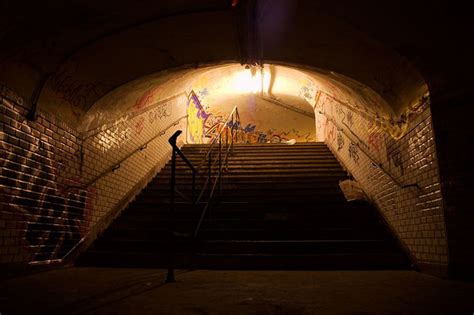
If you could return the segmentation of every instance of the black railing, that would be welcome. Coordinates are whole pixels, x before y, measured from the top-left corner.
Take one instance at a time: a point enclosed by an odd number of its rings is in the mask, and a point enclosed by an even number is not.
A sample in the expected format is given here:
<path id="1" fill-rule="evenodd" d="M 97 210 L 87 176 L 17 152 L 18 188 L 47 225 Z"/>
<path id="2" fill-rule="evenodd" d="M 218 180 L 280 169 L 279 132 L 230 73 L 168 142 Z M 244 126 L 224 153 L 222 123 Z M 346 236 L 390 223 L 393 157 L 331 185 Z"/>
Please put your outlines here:
<path id="1" fill-rule="evenodd" d="M 209 148 L 199 167 L 200 171 L 204 165 L 207 165 L 207 178 L 199 195 L 195 203 L 199 203 L 203 196 L 206 189 L 207 188 L 209 192 L 209 197 L 203 209 L 194 233 L 194 238 L 196 238 L 199 232 L 200 227 L 209 207 L 211 206 L 217 184 L 219 184 L 219 191 L 222 192 L 222 175 L 224 171 L 228 171 L 228 159 L 233 150 L 233 146 L 238 137 L 237 133 L 239 132 L 241 124 L 237 107 L 234 107 L 224 124 L 221 124 L 217 134 L 212 140 Z M 217 173 L 212 184 L 212 169 L 217 167 Z M 212 156 L 214 151 L 217 149 L 217 153 Z M 223 151 L 225 154 L 223 157 Z"/>
<path id="2" fill-rule="evenodd" d="M 196 169 L 176 145 L 177 139 L 182 132 L 181 130 L 176 131 L 168 140 L 172 147 L 170 190 L 170 213 L 172 218 L 171 222 L 176 222 L 173 219 L 175 215 L 175 198 L 177 193 L 185 200 L 189 202 L 192 206 L 205 204 L 204 205 L 192 237 L 196 239 L 205 216 L 212 204 L 217 185 L 219 185 L 219 191 L 222 192 L 222 183 L 223 173 L 228 171 L 228 162 L 229 156 L 232 152 L 234 143 L 238 137 L 238 133 L 241 128 L 240 118 L 237 107 L 234 107 L 227 120 L 218 127 L 217 132 L 212 139 L 208 150 Z M 177 190 L 176 185 L 176 155 L 180 156 L 192 171 L 192 194 L 190 198 Z M 176 228 L 170 226 L 170 252 L 168 272 L 166 282 L 174 282 L 174 254 L 176 238 Z M 202 178 L 206 178 L 196 199 L 196 174 Z M 201 202 L 205 195 L 209 196 L 206 202 Z"/>
<path id="3" fill-rule="evenodd" d="M 174 224 L 175 208 L 175 197 L 176 193 L 177 193 L 186 200 L 187 200 L 194 204 L 195 186 L 195 180 L 197 171 L 192 164 L 181 151 L 176 144 L 178 136 L 183 132 L 181 130 L 177 130 L 168 140 L 172 147 L 171 168 L 170 191 L 170 222 Z M 177 155 L 181 157 L 186 164 L 188 165 L 192 172 L 192 192 L 191 199 L 189 199 L 176 188 L 176 159 Z M 166 282 L 168 283 L 175 282 L 174 271 L 174 252 L 176 245 L 176 226 L 170 226 L 169 229 L 170 233 L 169 264 Z"/>

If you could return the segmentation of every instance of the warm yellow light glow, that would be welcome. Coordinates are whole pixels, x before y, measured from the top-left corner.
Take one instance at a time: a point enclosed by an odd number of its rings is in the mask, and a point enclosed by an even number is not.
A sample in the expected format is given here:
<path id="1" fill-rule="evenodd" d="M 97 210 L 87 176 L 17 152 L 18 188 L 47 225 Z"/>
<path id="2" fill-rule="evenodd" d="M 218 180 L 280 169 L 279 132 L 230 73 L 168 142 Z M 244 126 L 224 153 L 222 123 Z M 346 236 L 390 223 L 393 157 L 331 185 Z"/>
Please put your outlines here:
<path id="1" fill-rule="evenodd" d="M 264 68 L 262 72 L 263 78 L 263 84 L 262 88 L 264 92 L 268 93 L 268 92 L 270 85 L 270 79 L 271 81 L 270 72 L 269 73 L 268 69 Z"/>
<path id="2" fill-rule="evenodd" d="M 262 91 L 262 83 L 261 74 L 260 70 L 256 71 L 252 76 L 252 71 L 249 69 L 245 69 L 238 72 L 234 75 L 232 85 L 234 91 L 240 93 L 256 93 Z"/>

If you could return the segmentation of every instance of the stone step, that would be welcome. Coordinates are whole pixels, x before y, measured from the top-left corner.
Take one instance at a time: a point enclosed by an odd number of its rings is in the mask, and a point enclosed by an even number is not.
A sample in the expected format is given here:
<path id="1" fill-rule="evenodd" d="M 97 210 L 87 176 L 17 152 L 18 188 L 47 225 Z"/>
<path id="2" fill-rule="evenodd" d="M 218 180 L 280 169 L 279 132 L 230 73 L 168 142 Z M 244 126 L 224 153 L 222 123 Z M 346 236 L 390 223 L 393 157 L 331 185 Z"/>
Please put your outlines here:
<path id="1" fill-rule="evenodd" d="M 230 227 L 226 229 L 220 228 L 207 228 L 205 222 L 199 232 L 199 239 L 209 240 L 214 239 L 228 240 L 237 239 L 268 240 L 300 240 L 309 239 L 330 240 L 353 239 L 387 239 L 387 236 L 382 229 L 375 226 L 369 229 L 365 228 L 326 228 L 312 228 L 308 227 L 304 228 L 301 227 L 284 229 L 284 230 L 272 228 L 268 226 L 260 228 L 240 228 Z M 111 228 L 104 234 L 104 238 L 111 239 L 123 239 L 125 238 L 138 240 L 142 239 L 153 240 L 162 240 L 167 238 L 169 234 L 169 228 L 165 226 L 161 227 L 149 228 L 138 227 L 134 228 L 117 226 Z M 196 224 L 176 229 L 181 233 L 193 234 L 193 228 Z"/>
<path id="2" fill-rule="evenodd" d="M 152 267 L 168 267 L 172 251 L 176 267 L 194 266 L 208 268 L 317 269 L 347 269 L 407 268 L 407 260 L 381 218 L 367 202 L 347 202 L 339 188 L 339 180 L 346 179 L 347 175 L 324 143 L 289 145 L 282 144 L 236 145 L 228 163 L 229 167 L 223 179 L 221 194 L 217 191 L 214 199 L 205 216 L 196 241 L 192 237 L 205 204 L 207 193 L 198 205 L 193 206 L 177 195 L 175 200 L 174 211 L 170 212 L 169 196 L 170 162 L 165 166 L 158 175 L 96 241 L 91 249 L 79 261 L 86 265 L 106 265 Z M 178 157 L 176 180 L 178 189 L 187 196 L 191 196 L 191 171 Z M 195 166 L 199 166 L 209 146 L 185 146 L 181 149 Z M 196 178 L 196 197 L 208 174 L 204 164 L 203 171 Z M 212 170 L 213 181 L 217 172 Z"/>
<path id="3" fill-rule="evenodd" d="M 398 254 L 388 253 L 368 253 L 314 254 L 288 255 L 250 255 L 240 254 L 228 255 L 197 253 L 193 255 L 186 253 L 173 255 L 174 268 L 196 268 L 222 270 L 337 270 L 389 270 L 406 269 L 408 263 L 405 257 Z M 170 255 L 152 253 L 103 251 L 90 251 L 79 260 L 78 265 L 87 266 L 103 266 L 147 268 L 169 268 Z"/>

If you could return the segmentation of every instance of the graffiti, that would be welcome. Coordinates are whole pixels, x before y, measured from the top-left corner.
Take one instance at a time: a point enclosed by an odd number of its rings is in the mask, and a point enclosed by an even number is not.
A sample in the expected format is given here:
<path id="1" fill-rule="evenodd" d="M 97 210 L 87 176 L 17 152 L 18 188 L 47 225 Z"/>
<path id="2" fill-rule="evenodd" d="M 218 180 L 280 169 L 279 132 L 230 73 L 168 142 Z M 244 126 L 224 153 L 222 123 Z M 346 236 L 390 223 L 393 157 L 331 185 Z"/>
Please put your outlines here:
<path id="1" fill-rule="evenodd" d="M 64 179 L 58 175 L 56 167 L 58 160 L 58 150 L 49 143 L 50 139 L 44 135 L 38 135 L 27 147 L 21 148 L 6 142 L 1 143 L 2 159 L 0 159 L 0 170 L 2 177 L 2 195 L 6 197 L 5 201 L 13 212 L 19 217 L 22 225 L 18 227 L 22 232 L 24 245 L 34 253 L 34 260 L 43 260 L 61 258 L 75 246 L 84 234 L 86 226 L 86 217 L 91 209 L 91 204 L 93 189 L 70 188 L 71 182 L 78 183 L 78 179 Z M 31 136 L 32 132 L 29 126 L 14 121 L 16 127 L 20 127 Z M 74 159 L 74 155 L 63 158 L 63 164 Z M 1 131 L 1 138 L 6 137 Z M 9 193 L 3 194 L 3 190 Z"/>
<path id="2" fill-rule="evenodd" d="M 335 141 L 336 137 L 337 129 L 335 125 L 331 122 L 327 121 L 326 123 L 325 132 L 325 138 L 327 142 L 328 143 L 332 143 Z"/>
<path id="3" fill-rule="evenodd" d="M 148 112 L 148 120 L 150 124 L 152 124 L 156 121 L 160 120 L 166 117 L 170 117 L 172 113 L 172 106 L 170 102 L 166 102 L 166 103 L 160 105 L 153 109 Z"/>
<path id="4" fill-rule="evenodd" d="M 346 117 L 347 119 L 347 123 L 349 127 L 352 127 L 353 125 L 353 115 L 352 111 L 348 110 L 347 113 Z"/>
<path id="5" fill-rule="evenodd" d="M 373 152 L 375 156 L 376 157 L 381 161 L 382 161 L 384 157 L 383 156 L 385 153 L 385 148 L 384 133 L 381 131 L 369 131 L 369 134 L 367 139 L 367 143 L 366 147 L 367 147 L 369 151 Z"/>
<path id="6" fill-rule="evenodd" d="M 155 100 L 159 87 L 157 88 L 155 87 L 145 92 L 142 96 L 137 99 L 134 106 L 133 105 L 133 109 L 138 110 L 140 110 L 153 104 Z"/>
<path id="7" fill-rule="evenodd" d="M 357 164 L 358 164 L 359 160 L 358 149 L 359 151 L 358 145 L 355 143 L 351 141 L 348 148 L 349 157 Z"/>
<path id="8" fill-rule="evenodd" d="M 404 170 L 403 165 L 404 156 L 401 149 L 399 144 L 397 141 L 390 137 L 388 137 L 386 145 L 387 151 L 387 158 L 389 165 L 390 165 L 396 168 L 399 168 L 402 175 L 404 174 Z"/>
<path id="9" fill-rule="evenodd" d="M 245 133 L 250 133 L 255 131 L 256 125 L 253 125 L 249 123 L 243 130 Z"/>
<path id="10" fill-rule="evenodd" d="M 200 97 L 202 99 L 208 96 L 209 96 L 209 92 L 208 88 L 204 88 L 198 91 L 199 98 Z"/>
<path id="11" fill-rule="evenodd" d="M 50 79 L 50 84 L 51 88 L 55 93 L 58 98 L 72 105 L 78 106 L 82 108 L 87 108 L 89 103 L 102 95 L 102 90 L 98 84 L 87 83 L 79 83 L 74 80 L 74 76 L 68 74 L 64 71 L 59 72 Z"/>
<path id="12" fill-rule="evenodd" d="M 311 81 L 312 82 L 307 82 L 308 84 L 301 87 L 298 95 L 307 101 L 308 103 L 313 104 L 315 100 L 315 98 L 316 92 L 314 83 Z"/>
<path id="13" fill-rule="evenodd" d="M 154 122 L 156 119 L 156 113 L 155 115 L 154 111 L 150 111 L 148 115 L 148 119 L 150 124 L 154 123 Z"/>
<path id="14" fill-rule="evenodd" d="M 337 135 L 337 151 L 339 151 L 343 149 L 344 148 L 345 140 L 344 142 L 344 137 L 342 133 L 343 132 L 338 132 Z"/>
<path id="15" fill-rule="evenodd" d="M 207 119 L 205 125 L 205 137 L 210 139 L 211 142 L 217 136 L 221 129 L 223 124 L 224 119 L 221 115 L 215 116 L 217 115 L 210 114 Z"/>
<path id="16" fill-rule="evenodd" d="M 145 119 L 144 117 L 140 117 L 136 123 L 135 125 L 135 129 L 137 134 L 140 135 L 143 129 L 144 129 Z"/>
<path id="17" fill-rule="evenodd" d="M 196 94 L 192 91 L 189 96 L 189 101 L 187 109 L 188 121 L 188 134 L 192 143 L 199 144 L 203 143 L 205 132 L 205 124 L 207 119 L 210 115 L 206 113 L 201 104 Z"/>
<path id="18" fill-rule="evenodd" d="M 409 138 L 408 145 L 409 159 L 408 168 L 418 170 L 420 170 L 431 165 L 434 160 L 434 155 L 430 151 L 430 142 L 428 136 L 424 130 L 421 130 Z"/>
<path id="19" fill-rule="evenodd" d="M 241 126 L 239 121 L 235 121 L 235 122 L 230 121 L 227 123 L 227 127 L 231 129 L 235 129 L 237 130 L 242 128 L 240 128 Z"/>
<path id="20" fill-rule="evenodd" d="M 240 143 L 270 143 L 268 142 L 277 143 L 285 143 L 290 140 L 293 139 L 300 142 L 316 141 L 313 133 L 309 132 L 304 133 L 296 129 L 284 130 L 277 130 L 273 129 L 264 130 L 258 129 L 257 124 L 250 122 L 242 123 L 244 122 L 229 122 L 224 126 L 227 115 L 217 112 L 215 113 L 210 113 L 205 123 L 205 138 L 213 141 L 220 131 L 226 128 L 236 131 L 236 140 Z"/>
<path id="21" fill-rule="evenodd" d="M 258 137 L 257 143 L 266 143 L 266 141 L 267 135 L 263 133 L 260 133 Z"/>

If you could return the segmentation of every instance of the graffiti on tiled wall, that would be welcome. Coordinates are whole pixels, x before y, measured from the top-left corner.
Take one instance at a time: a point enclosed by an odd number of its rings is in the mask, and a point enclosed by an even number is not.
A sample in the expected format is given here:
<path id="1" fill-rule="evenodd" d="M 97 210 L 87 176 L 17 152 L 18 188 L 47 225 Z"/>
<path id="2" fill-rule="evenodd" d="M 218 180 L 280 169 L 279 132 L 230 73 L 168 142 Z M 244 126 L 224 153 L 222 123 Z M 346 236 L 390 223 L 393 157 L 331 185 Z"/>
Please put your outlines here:
<path id="1" fill-rule="evenodd" d="M 149 128 L 157 125 L 172 115 L 174 101 L 170 100 L 156 104 L 145 112 L 132 116 L 132 114 L 127 114 L 110 123 L 101 126 L 97 136 L 99 140 L 95 146 L 104 153 L 112 149 L 118 148 L 125 145 L 132 139 L 133 135 L 140 135 L 145 128 Z"/>
<path id="2" fill-rule="evenodd" d="M 75 79 L 73 74 L 63 70 L 56 73 L 49 81 L 50 87 L 54 92 L 57 98 L 66 102 L 71 105 L 80 107 L 81 108 L 86 108 L 90 101 L 95 99 L 101 95 L 103 88 L 103 84 L 97 83 L 83 83 L 79 82 Z"/>
<path id="3" fill-rule="evenodd" d="M 194 91 L 190 91 L 187 109 L 188 123 L 188 139 L 191 143 L 200 144 L 204 142 L 205 130 L 205 123 L 209 116 L 204 109 Z"/>
<path id="4" fill-rule="evenodd" d="M 283 143 L 292 139 L 303 142 L 314 141 L 314 137 L 310 132 L 305 133 L 293 128 L 286 130 L 279 130 L 271 128 L 266 130 L 262 130 L 254 123 L 243 122 L 234 124 L 230 123 L 226 126 L 224 126 L 227 117 L 221 113 L 210 113 L 204 125 L 205 131 L 205 137 L 208 141 L 212 141 L 223 128 L 230 128 L 236 131 L 236 140 L 240 143 L 247 143 L 251 144 L 262 143 Z"/>
<path id="5" fill-rule="evenodd" d="M 11 106 L 1 105 L 6 112 L 3 129 L 0 133 L 1 145 L 0 174 L 2 183 L 1 187 L 2 193 L 5 197 L 3 201 L 7 211 L 15 214 L 17 218 L 17 223 L 13 230 L 20 232 L 19 238 L 33 255 L 32 260 L 43 260 L 60 258 L 70 251 L 81 239 L 87 226 L 95 191 L 93 187 L 85 189 L 81 187 L 81 180 L 76 172 L 78 168 L 80 155 L 77 151 L 78 147 L 75 136 L 64 130 L 59 131 L 62 135 L 51 133 L 57 127 L 41 118 L 39 122 L 27 123 L 22 115 Z"/>
<path id="6" fill-rule="evenodd" d="M 96 223 L 124 201 L 151 171 L 158 171 L 167 161 L 171 150 L 167 140 L 176 130 L 185 128 L 186 96 L 182 93 L 148 107 L 145 111 L 135 112 L 80 135 L 50 114 L 39 111 L 37 121 L 26 121 L 27 110 L 19 102 L 0 97 L 0 205 L 0 263 L 41 261 L 62 258 L 77 245 Z M 121 167 L 109 172 L 103 173 L 113 167 L 122 162 Z M 137 126 L 141 120 L 144 126 Z M 3 91 L 1 95 L 11 95 Z"/>
<path id="7" fill-rule="evenodd" d="M 316 125 L 318 140 L 324 140 L 338 159 L 362 186 L 366 192 L 384 215 L 390 225 L 418 262 L 442 264 L 447 264 L 447 252 L 444 225 L 443 205 L 436 159 L 431 120 L 431 113 L 428 105 L 420 105 L 418 112 L 412 112 L 409 120 L 395 132 L 375 113 L 374 117 L 365 116 L 343 104 L 337 104 L 336 98 L 326 98 L 323 93 L 319 99 L 324 101 L 315 105 Z"/>

